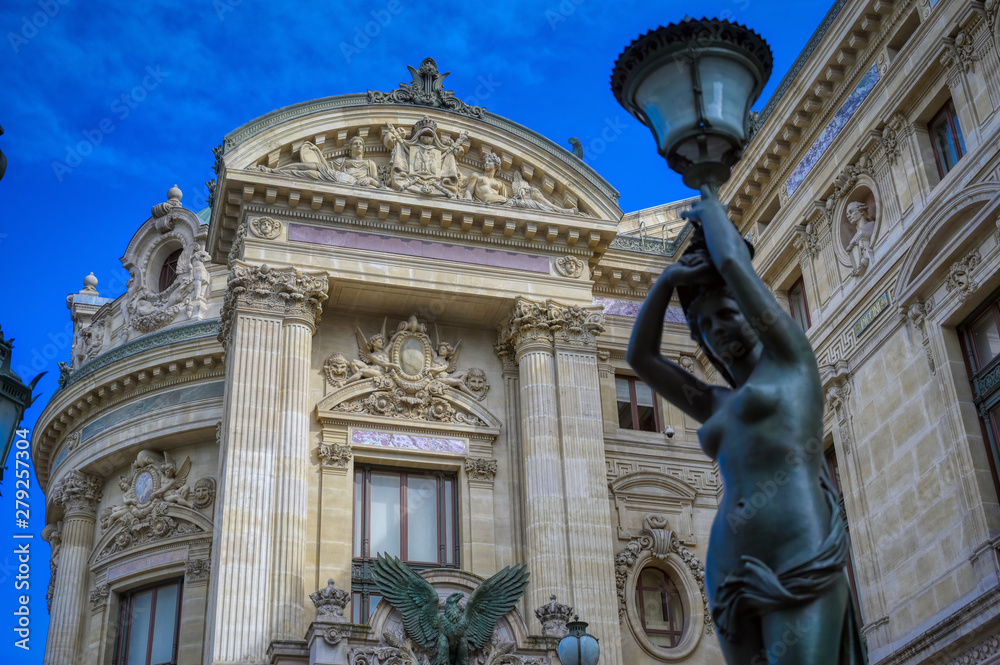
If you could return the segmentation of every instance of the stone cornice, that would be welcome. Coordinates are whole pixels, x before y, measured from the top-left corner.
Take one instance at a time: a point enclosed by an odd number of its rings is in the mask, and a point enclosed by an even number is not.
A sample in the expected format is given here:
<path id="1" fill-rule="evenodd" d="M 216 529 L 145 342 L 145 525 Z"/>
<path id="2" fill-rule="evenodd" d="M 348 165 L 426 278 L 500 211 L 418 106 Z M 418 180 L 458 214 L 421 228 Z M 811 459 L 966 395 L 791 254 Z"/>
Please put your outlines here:
<path id="1" fill-rule="evenodd" d="M 32 444 L 32 452 L 39 483 L 44 489 L 52 472 L 52 462 L 57 448 L 66 444 L 67 435 L 76 431 L 87 421 L 124 401 L 170 386 L 220 377 L 224 374 L 223 354 L 216 340 L 199 336 L 168 345 L 160 345 L 124 356 L 118 360 L 130 360 L 124 364 L 110 363 L 90 374 L 88 378 L 56 393 L 36 422 Z"/>
<path id="2" fill-rule="evenodd" d="M 786 179 L 853 90 L 856 83 L 872 65 L 884 42 L 891 36 L 899 21 L 915 5 L 915 0 L 892 3 L 876 1 L 872 5 L 873 14 L 861 14 L 851 31 L 829 49 L 829 57 L 821 63 L 790 72 L 795 77 L 805 74 L 812 80 L 799 101 L 780 98 L 784 110 L 778 110 L 778 101 L 769 112 L 769 120 L 754 136 L 745 153 L 757 155 L 758 160 L 741 162 L 724 188 L 722 199 L 733 204 L 740 200 L 742 205 L 733 210 L 744 233 L 751 220 L 779 189 L 783 190 Z M 840 141 L 846 140 L 843 136 L 852 136 L 847 132 L 841 132 Z M 789 86 L 795 81 L 787 80 Z"/>
<path id="3" fill-rule="evenodd" d="M 248 217 L 260 214 L 317 221 L 323 224 L 347 225 L 364 230 L 389 231 L 396 235 L 436 236 L 467 243 L 496 245 L 540 252 L 577 253 L 588 256 L 604 252 L 616 237 L 617 220 L 487 205 L 454 199 L 418 197 L 388 189 L 366 189 L 293 177 L 277 173 L 262 173 L 257 171 L 229 170 L 223 186 L 228 195 L 224 213 L 219 216 L 220 227 L 210 235 L 209 245 L 216 262 L 224 263 L 236 239 L 236 230 Z"/>

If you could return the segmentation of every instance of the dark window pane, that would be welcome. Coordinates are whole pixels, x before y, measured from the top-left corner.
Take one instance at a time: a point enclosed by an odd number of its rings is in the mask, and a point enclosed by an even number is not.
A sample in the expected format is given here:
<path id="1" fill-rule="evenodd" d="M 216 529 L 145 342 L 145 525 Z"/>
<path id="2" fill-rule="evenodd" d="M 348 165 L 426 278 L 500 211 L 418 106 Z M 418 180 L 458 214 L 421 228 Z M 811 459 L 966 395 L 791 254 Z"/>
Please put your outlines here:
<path id="1" fill-rule="evenodd" d="M 173 651 L 175 639 L 177 632 L 177 616 L 180 585 L 174 584 L 169 586 L 157 589 L 155 607 L 155 612 L 150 661 L 153 664 L 170 663 L 173 658 Z"/>
<path id="2" fill-rule="evenodd" d="M 616 377 L 615 381 L 616 387 L 616 397 L 618 405 L 618 411 L 619 427 L 625 429 L 633 429 L 633 424 L 631 402 L 629 379 L 622 377 Z"/>
<path id="3" fill-rule="evenodd" d="M 997 328 L 996 317 L 993 306 L 970 326 L 969 332 L 975 347 L 978 364 L 977 370 L 981 369 L 1000 353 L 1000 333 Z"/>
<path id="4" fill-rule="evenodd" d="M 657 431 L 654 400 L 651 388 L 647 385 L 635 379 L 635 389 L 638 417 L 638 425 L 637 429 L 644 431 Z"/>
<path id="5" fill-rule="evenodd" d="M 436 477 L 408 475 L 407 480 L 407 561 L 437 562 L 439 557 L 437 482 Z"/>
<path id="6" fill-rule="evenodd" d="M 799 325 L 803 330 L 807 330 L 809 326 L 808 315 L 802 280 L 800 280 L 788 291 L 789 304 L 790 312 L 792 317 Z"/>
<path id="7" fill-rule="evenodd" d="M 159 291 L 163 291 L 173 284 L 176 278 L 178 261 L 183 249 L 178 249 L 168 256 L 161 269 L 158 282 Z"/>

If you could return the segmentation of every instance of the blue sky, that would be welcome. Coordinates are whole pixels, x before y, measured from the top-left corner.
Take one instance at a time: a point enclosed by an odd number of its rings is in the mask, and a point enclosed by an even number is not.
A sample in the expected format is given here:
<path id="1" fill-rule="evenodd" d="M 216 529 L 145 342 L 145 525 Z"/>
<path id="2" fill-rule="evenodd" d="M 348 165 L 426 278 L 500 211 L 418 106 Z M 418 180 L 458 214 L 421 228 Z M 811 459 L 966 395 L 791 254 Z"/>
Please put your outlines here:
<path id="1" fill-rule="evenodd" d="M 627 212 L 692 195 L 657 155 L 651 134 L 618 106 L 608 86 L 612 66 L 619 52 L 640 33 L 691 14 L 729 18 L 754 28 L 768 40 L 775 54 L 775 73 L 756 107 L 761 108 L 829 9 L 829 3 L 782 0 L 708 0 L 695 4 L 622 0 L 512 0 L 490 3 L 418 3 L 413 0 L 317 2 L 234 0 L 108 2 L 104 0 L 6 0 L 0 7 L 0 146 L 10 161 L 0 188 L 0 325 L 7 337 L 15 337 L 14 366 L 26 380 L 41 370 L 49 371 L 37 389 L 44 394 L 26 416 L 23 425 L 31 427 L 56 387 L 57 362 L 70 359 L 65 296 L 81 289 L 83 276 L 94 271 L 102 297 L 124 293 L 127 276 L 118 260 L 134 232 L 175 182 L 184 191 L 184 205 L 198 212 L 208 197 L 204 182 L 214 177 L 212 150 L 227 132 L 264 113 L 294 103 L 331 95 L 395 88 L 424 57 L 434 57 L 456 95 L 527 126 L 567 147 L 570 135 L 582 139 L 586 160 L 621 192 L 621 207 Z M 14 647 L 12 614 L 17 597 L 14 546 L 14 460 L 10 457 L 0 505 L 0 651 L 27 665 L 41 664 L 48 618 L 44 598 L 49 576 L 49 547 L 37 537 L 44 525 L 44 498 L 32 479 L 31 491 L 30 652 Z"/>

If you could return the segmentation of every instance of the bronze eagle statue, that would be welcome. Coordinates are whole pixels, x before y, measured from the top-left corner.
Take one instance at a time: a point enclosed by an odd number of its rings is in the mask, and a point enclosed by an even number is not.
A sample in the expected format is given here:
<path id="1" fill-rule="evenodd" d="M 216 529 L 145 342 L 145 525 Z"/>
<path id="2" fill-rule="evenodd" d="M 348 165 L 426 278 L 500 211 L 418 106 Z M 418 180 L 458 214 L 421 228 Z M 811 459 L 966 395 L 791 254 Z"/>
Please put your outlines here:
<path id="1" fill-rule="evenodd" d="M 481 584 L 469 597 L 464 612 L 458 605 L 464 593 L 453 593 L 447 598 L 443 612 L 439 612 L 439 596 L 430 584 L 397 558 L 379 553 L 373 568 L 373 576 L 376 586 L 386 599 L 401 613 L 406 632 L 415 642 L 428 649 L 438 648 L 431 665 L 469 665 L 469 654 L 485 646 L 493 633 L 496 621 L 512 609 L 521 597 L 528 583 L 529 573 L 524 565 L 506 567 Z"/>

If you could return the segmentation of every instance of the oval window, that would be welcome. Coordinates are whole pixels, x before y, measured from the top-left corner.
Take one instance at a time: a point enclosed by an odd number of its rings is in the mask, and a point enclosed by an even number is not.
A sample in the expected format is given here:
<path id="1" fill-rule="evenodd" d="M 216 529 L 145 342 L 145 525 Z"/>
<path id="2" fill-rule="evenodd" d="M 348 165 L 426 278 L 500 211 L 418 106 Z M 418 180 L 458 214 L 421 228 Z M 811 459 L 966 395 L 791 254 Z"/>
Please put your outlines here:
<path id="1" fill-rule="evenodd" d="M 637 579 L 635 598 L 636 602 L 636 610 L 641 620 L 643 630 L 654 645 L 669 648 L 677 647 L 681 641 L 687 619 L 683 601 L 677 586 L 669 574 L 657 568 L 644 568 Z"/>
<path id="2" fill-rule="evenodd" d="M 412 377 L 418 375 L 424 370 L 425 354 L 425 348 L 423 343 L 420 339 L 414 338 L 404 340 L 400 348 L 400 364 L 404 372 Z"/>
<path id="3" fill-rule="evenodd" d="M 166 258 L 160 271 L 158 285 L 159 291 L 162 292 L 171 286 L 176 279 L 177 273 L 177 265 L 183 249 L 177 249 Z"/>

